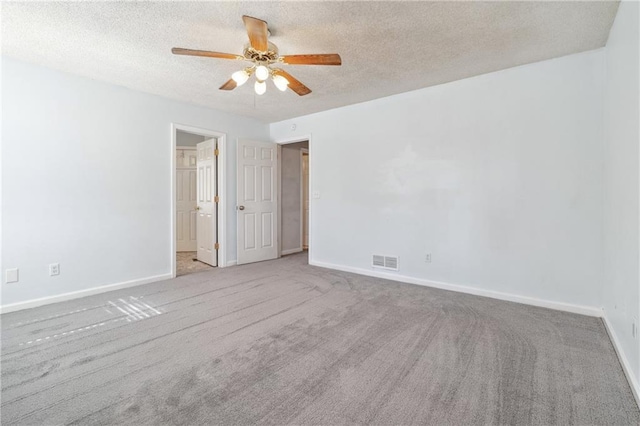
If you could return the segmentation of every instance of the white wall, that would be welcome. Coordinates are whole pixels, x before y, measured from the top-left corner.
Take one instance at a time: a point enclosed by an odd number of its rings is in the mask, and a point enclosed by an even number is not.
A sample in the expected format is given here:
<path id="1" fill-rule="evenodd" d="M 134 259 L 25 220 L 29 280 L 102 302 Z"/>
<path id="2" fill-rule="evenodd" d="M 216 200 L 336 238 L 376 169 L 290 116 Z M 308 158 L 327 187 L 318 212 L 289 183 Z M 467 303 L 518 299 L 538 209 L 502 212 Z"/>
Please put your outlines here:
<path id="1" fill-rule="evenodd" d="M 171 180 L 170 175 L 171 142 L 170 125 L 174 122 L 225 132 L 229 143 L 227 167 L 229 176 L 228 199 L 227 256 L 230 261 L 236 258 L 235 186 L 236 141 L 238 137 L 264 140 L 268 139 L 268 126 L 257 121 L 186 104 L 3 58 L 2 67 L 2 144 L 3 202 L 2 269 L 20 267 L 20 283 L 2 285 L 2 305 L 169 273 L 171 264 L 170 237 Z M 60 263 L 61 275 L 48 277 L 48 263 Z"/>
<path id="2" fill-rule="evenodd" d="M 371 272 L 372 253 L 400 256 L 400 275 L 563 303 L 600 308 L 600 286 L 602 279 L 602 120 L 603 50 L 598 50 L 515 68 L 433 87 L 271 124 L 271 140 L 285 140 L 312 134 L 311 191 L 320 191 L 320 199 L 311 199 L 311 262 Z M 425 253 L 432 253 L 432 264 L 424 263 Z"/>
<path id="3" fill-rule="evenodd" d="M 640 380 L 640 343 L 632 337 L 632 320 L 640 317 L 640 211 L 639 207 L 640 187 L 639 183 L 640 139 L 639 77 L 640 71 L 639 17 L 640 11 L 639 3 L 634 1 L 622 1 L 606 47 L 606 64 L 604 134 L 604 275 L 602 298 L 607 319 L 613 329 L 620 346 L 636 379 L 636 387 Z"/>

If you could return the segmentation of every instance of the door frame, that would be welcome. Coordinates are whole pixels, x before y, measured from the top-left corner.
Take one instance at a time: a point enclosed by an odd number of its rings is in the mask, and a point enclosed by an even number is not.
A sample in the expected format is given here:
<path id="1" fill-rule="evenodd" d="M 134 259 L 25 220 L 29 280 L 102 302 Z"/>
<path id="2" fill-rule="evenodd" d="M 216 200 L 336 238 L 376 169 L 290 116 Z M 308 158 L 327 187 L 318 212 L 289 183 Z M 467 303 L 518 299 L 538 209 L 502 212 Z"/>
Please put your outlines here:
<path id="1" fill-rule="evenodd" d="M 312 259 L 312 249 L 313 245 L 312 228 L 311 224 L 312 222 L 314 204 L 312 195 L 313 181 L 314 183 L 312 171 L 313 169 L 312 161 L 313 163 L 312 148 L 312 134 L 308 134 L 289 139 L 284 139 L 272 141 L 278 144 L 278 157 L 282 160 L 282 152 L 281 154 L 282 145 L 284 145 L 307 141 L 309 146 L 306 151 L 309 155 L 309 240 L 308 249 L 309 263 Z M 278 215 L 281 221 L 282 215 L 282 201 L 281 197 L 282 173 L 282 161 L 279 162 L 277 177 L 279 191 L 278 198 Z M 301 186 L 301 247 L 303 247 L 303 223 L 302 225 L 304 201 L 302 199 L 302 184 Z M 281 225 L 279 230 L 278 253 L 278 257 L 282 256 L 282 227 Z M 302 183 L 302 175 L 303 171 L 301 166 L 300 178 Z M 302 149 L 300 152 L 300 160 L 302 163 Z"/>
<path id="2" fill-rule="evenodd" d="M 177 130 L 198 134 L 207 137 L 217 138 L 217 148 L 219 152 L 216 161 L 217 172 L 216 177 L 216 192 L 220 198 L 217 208 L 217 241 L 220 247 L 217 251 L 218 267 L 227 267 L 226 214 L 227 198 L 226 169 L 227 147 L 227 134 L 209 129 L 176 123 L 171 122 L 171 145 L 170 168 L 171 185 L 170 238 L 170 264 L 171 276 L 175 279 L 177 270 L 176 262 L 176 166 Z"/>

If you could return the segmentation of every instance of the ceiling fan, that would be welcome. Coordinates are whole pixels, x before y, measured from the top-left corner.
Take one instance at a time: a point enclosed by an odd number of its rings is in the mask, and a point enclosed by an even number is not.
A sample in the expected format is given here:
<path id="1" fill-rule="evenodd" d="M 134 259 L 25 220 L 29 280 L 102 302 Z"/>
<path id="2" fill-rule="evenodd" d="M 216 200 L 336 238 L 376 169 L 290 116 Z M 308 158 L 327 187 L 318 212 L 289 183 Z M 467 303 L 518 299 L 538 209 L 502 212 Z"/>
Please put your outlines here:
<path id="1" fill-rule="evenodd" d="M 244 48 L 243 55 L 239 55 L 209 51 L 175 48 L 171 49 L 173 54 L 250 61 L 251 65 L 232 74 L 232 78 L 223 84 L 219 89 L 224 90 L 232 90 L 245 83 L 254 74 L 256 79 L 254 86 L 255 92 L 259 95 L 266 93 L 266 81 L 270 78 L 279 90 L 286 91 L 287 87 L 300 96 L 308 95 L 312 91 L 285 70 L 272 66 L 277 64 L 300 65 L 341 65 L 341 57 L 337 54 L 313 54 L 280 56 L 276 45 L 268 41 L 269 32 L 266 21 L 244 15 L 243 19 L 250 42 Z"/>

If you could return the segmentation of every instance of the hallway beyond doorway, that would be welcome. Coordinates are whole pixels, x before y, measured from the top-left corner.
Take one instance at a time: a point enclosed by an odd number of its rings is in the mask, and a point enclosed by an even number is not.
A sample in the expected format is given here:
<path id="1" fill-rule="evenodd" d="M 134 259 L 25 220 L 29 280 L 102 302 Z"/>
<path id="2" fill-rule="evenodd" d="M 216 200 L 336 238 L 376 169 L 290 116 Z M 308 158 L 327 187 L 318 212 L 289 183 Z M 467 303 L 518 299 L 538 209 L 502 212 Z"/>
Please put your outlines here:
<path id="1" fill-rule="evenodd" d="M 194 251 L 190 252 L 176 252 L 176 276 L 180 276 L 184 275 L 213 269 L 213 267 L 197 260 L 197 253 Z"/>

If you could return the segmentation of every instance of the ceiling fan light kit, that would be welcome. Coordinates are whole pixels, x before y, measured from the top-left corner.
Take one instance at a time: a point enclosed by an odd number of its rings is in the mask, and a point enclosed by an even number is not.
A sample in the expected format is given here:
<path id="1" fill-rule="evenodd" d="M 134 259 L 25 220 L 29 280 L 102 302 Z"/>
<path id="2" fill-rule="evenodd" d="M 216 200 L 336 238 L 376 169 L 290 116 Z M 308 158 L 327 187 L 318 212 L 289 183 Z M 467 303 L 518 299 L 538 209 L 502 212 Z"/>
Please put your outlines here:
<path id="1" fill-rule="evenodd" d="M 341 65 L 341 57 L 337 54 L 315 54 L 280 56 L 276 45 L 268 41 L 269 32 L 265 21 L 245 15 L 243 18 L 250 42 L 243 50 L 243 55 L 236 55 L 225 53 L 178 48 L 173 48 L 172 53 L 179 55 L 198 56 L 225 59 L 245 60 L 251 62 L 251 66 L 233 73 L 230 79 L 221 86 L 219 90 L 232 90 L 246 83 L 252 75 L 255 75 L 254 89 L 256 94 L 261 95 L 266 92 L 266 80 L 270 78 L 280 91 L 285 91 L 289 88 L 301 97 L 311 93 L 310 89 L 283 69 L 271 67 L 275 64 L 298 65 Z"/>

